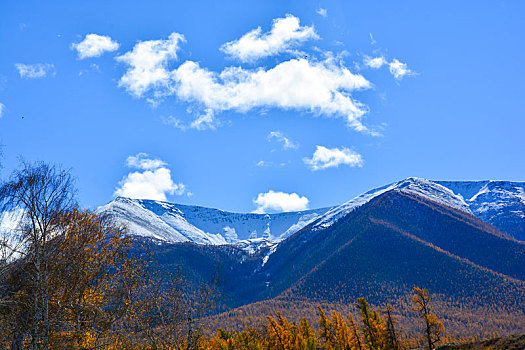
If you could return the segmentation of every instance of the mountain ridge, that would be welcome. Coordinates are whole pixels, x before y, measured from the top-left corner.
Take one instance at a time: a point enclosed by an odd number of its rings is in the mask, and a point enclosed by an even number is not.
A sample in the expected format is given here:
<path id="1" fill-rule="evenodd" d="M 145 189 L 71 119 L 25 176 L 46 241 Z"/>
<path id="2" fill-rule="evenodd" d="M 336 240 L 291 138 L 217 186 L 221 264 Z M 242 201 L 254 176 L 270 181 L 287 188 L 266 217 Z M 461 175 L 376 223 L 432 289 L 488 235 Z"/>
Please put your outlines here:
<path id="1" fill-rule="evenodd" d="M 105 212 L 111 215 L 119 222 L 127 225 L 131 235 L 148 237 L 169 243 L 184 242 L 218 245 L 229 244 L 253 245 L 263 239 L 276 244 L 310 224 L 314 224 L 316 229 L 326 228 L 352 211 L 380 195 L 393 190 L 398 190 L 422 196 L 430 200 L 473 215 L 493 225 L 513 238 L 525 242 L 525 182 L 516 182 L 496 180 L 472 181 L 433 181 L 415 177 L 409 178 L 370 190 L 338 206 L 294 212 L 287 212 L 272 214 L 236 213 L 218 209 L 156 201 L 119 197 L 107 204 L 98 208 L 97 212 Z"/>
<path id="2" fill-rule="evenodd" d="M 148 237 L 171 243 L 190 241 L 199 244 L 209 244 L 213 245 L 256 242 L 262 238 L 275 242 L 279 241 L 292 234 L 320 216 L 330 208 L 324 208 L 293 212 L 288 212 L 272 214 L 234 213 L 212 208 L 175 204 L 166 202 L 119 197 L 105 206 L 97 208 L 97 212 L 104 212 L 114 217 L 117 222 L 125 224 L 132 235 Z"/>

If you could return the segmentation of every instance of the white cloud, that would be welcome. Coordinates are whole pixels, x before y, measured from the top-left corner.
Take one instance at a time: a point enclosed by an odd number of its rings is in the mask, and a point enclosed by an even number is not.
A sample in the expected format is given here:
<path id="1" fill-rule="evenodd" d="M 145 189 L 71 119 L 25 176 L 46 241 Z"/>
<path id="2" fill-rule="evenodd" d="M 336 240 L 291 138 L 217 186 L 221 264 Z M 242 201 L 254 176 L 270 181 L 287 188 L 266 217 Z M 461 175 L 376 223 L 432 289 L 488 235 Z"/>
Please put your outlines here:
<path id="1" fill-rule="evenodd" d="M 365 56 L 363 63 L 367 66 L 374 69 L 378 69 L 382 67 L 383 65 L 388 64 L 388 63 L 384 57 L 382 56 L 377 57 L 373 58 L 368 56 Z"/>
<path id="2" fill-rule="evenodd" d="M 149 199 L 163 201 L 167 200 L 166 194 L 172 194 L 183 195 L 186 191 L 186 186 L 182 183 L 175 183 L 172 178 L 170 169 L 166 167 L 166 163 L 159 159 L 150 158 L 144 153 L 140 153 L 135 156 L 131 156 L 127 158 L 126 162 L 129 167 L 140 169 L 142 171 L 135 171 L 128 174 L 119 182 L 119 186 L 115 191 L 114 195 L 119 196 L 140 199 Z M 187 195 L 192 195 L 188 191 Z"/>
<path id="3" fill-rule="evenodd" d="M 388 65 L 390 73 L 393 75 L 396 80 L 400 80 L 406 75 L 415 75 L 416 73 L 408 68 L 406 63 L 403 63 L 398 60 L 394 58 L 390 63 L 382 56 L 372 58 L 374 57 L 365 56 L 363 62 L 366 66 L 374 69 L 378 69 L 385 65 Z"/>
<path id="4" fill-rule="evenodd" d="M 3 113 L 4 112 L 6 107 L 5 106 L 3 103 L 0 103 L 0 118 L 2 117 Z"/>
<path id="5" fill-rule="evenodd" d="M 170 170 L 166 168 L 160 168 L 152 171 L 148 170 L 143 172 L 133 172 L 128 174 L 119 184 L 120 187 L 116 189 L 115 196 L 119 196 L 140 199 L 149 199 L 161 201 L 167 201 L 166 193 L 172 194 L 182 195 L 186 189 L 184 184 L 180 183 L 174 183 L 172 179 Z"/>
<path id="6" fill-rule="evenodd" d="M 277 163 L 272 162 L 272 161 L 261 160 L 256 163 L 255 162 L 255 166 L 260 167 L 284 167 L 290 164 L 290 161 Z"/>
<path id="7" fill-rule="evenodd" d="M 309 201 L 306 197 L 297 195 L 296 193 L 274 192 L 272 189 L 268 192 L 264 193 L 259 193 L 256 199 L 253 200 L 253 203 L 257 205 L 257 209 L 253 213 L 265 213 L 268 209 L 277 211 L 281 212 L 294 211 L 299 211 L 308 209 L 308 205 Z"/>
<path id="8" fill-rule="evenodd" d="M 179 44 L 185 40 L 183 35 L 176 33 L 172 33 L 167 40 L 154 40 L 138 42 L 132 50 L 120 56 L 115 59 L 130 66 L 126 73 L 122 76 L 119 82 L 119 86 L 126 88 L 126 90 L 135 96 L 140 97 L 147 91 L 154 87 L 158 88 L 162 87 L 169 88 L 171 72 L 168 69 L 168 62 L 177 58 L 177 52 L 179 49 Z"/>
<path id="9" fill-rule="evenodd" d="M 389 64 L 389 68 L 390 72 L 394 77 L 396 80 L 400 80 L 406 75 L 416 75 L 414 74 L 416 73 L 409 69 L 408 68 L 406 63 L 403 63 L 396 59 L 392 59 L 394 60 Z"/>
<path id="10" fill-rule="evenodd" d="M 373 36 L 371 32 L 369 32 L 370 39 L 370 43 L 371 45 L 375 45 L 377 43 Z"/>
<path id="11" fill-rule="evenodd" d="M 313 171 L 326 169 L 333 167 L 337 167 L 340 165 L 348 165 L 352 167 L 362 167 L 363 163 L 362 155 L 344 147 L 340 149 L 338 148 L 334 148 L 330 149 L 322 146 L 316 146 L 316 150 L 311 158 L 303 158 L 303 162 Z"/>
<path id="12" fill-rule="evenodd" d="M 26 218 L 25 211 L 21 209 L 15 209 L 10 211 L 5 211 L 0 214 L 0 259 L 8 261 L 13 261 L 21 257 L 25 253 L 27 252 L 27 247 L 24 243 L 24 240 L 22 236 L 22 229 L 25 225 L 24 224 Z"/>
<path id="13" fill-rule="evenodd" d="M 220 124 L 218 120 L 215 118 L 213 110 L 211 108 L 207 108 L 209 109 L 206 109 L 204 114 L 199 115 L 192 123 L 190 123 L 189 127 L 192 128 L 199 130 L 205 130 L 209 129 L 213 130 L 216 129 L 219 124 Z"/>
<path id="14" fill-rule="evenodd" d="M 215 112 L 211 109 L 206 109 L 203 113 L 199 115 L 192 121 L 188 123 L 183 121 L 178 118 L 171 116 L 161 118 L 162 124 L 170 125 L 175 128 L 185 131 L 189 129 L 204 130 L 214 130 L 222 124 L 215 116 Z"/>
<path id="15" fill-rule="evenodd" d="M 246 70 L 240 67 L 230 67 L 225 69 L 219 74 L 200 67 L 198 63 L 191 61 L 186 61 L 173 72 L 176 94 L 180 100 L 199 103 L 207 109 L 215 112 L 229 110 L 244 112 L 257 108 L 270 107 L 285 109 L 305 110 L 313 113 L 344 118 L 349 126 L 359 131 L 367 131 L 366 127 L 361 123 L 360 118 L 368 111 L 365 106 L 351 97 L 350 92 L 370 88 L 372 84 L 362 76 L 352 73 L 345 67 L 336 63 L 331 59 L 320 62 L 311 62 L 305 59 L 292 59 L 281 63 L 270 69 Z"/>
<path id="16" fill-rule="evenodd" d="M 320 8 L 315 12 L 324 18 L 328 17 L 327 16 L 327 10 L 324 8 Z"/>
<path id="17" fill-rule="evenodd" d="M 172 61 L 177 59 L 180 44 L 185 38 L 180 34 L 172 33 L 168 39 L 146 41 L 137 43 L 134 49 L 115 59 L 128 65 L 127 71 L 120 79 L 119 86 L 125 87 L 130 94 L 136 97 L 141 97 L 147 93 L 145 98 L 154 105 L 169 96 L 176 96 L 179 102 L 188 102 L 190 113 L 194 114 L 194 120 L 187 123 L 177 118 L 168 118 L 165 122 L 183 130 L 192 128 L 200 130 L 217 128 L 221 123 L 218 114 L 227 111 L 242 113 L 273 108 L 284 110 L 290 110 L 343 119 L 350 128 L 376 136 L 380 134 L 367 128 L 361 121 L 368 111 L 368 107 L 354 98 L 354 92 L 372 88 L 372 84 L 362 75 L 353 73 L 346 67 L 341 58 L 324 51 L 319 52 L 325 59 L 318 59 L 312 56 L 285 60 L 272 67 L 259 67 L 248 69 L 238 66 L 227 67 L 219 71 L 210 70 L 195 61 L 188 60 L 173 68 L 169 68 Z M 307 33 L 315 33 L 312 27 L 300 27 L 297 17 L 289 16 L 285 18 L 276 19 L 271 32 L 257 36 L 258 40 L 265 40 L 287 30 L 278 30 L 284 21 L 296 23 L 297 28 L 291 32 L 303 33 L 301 37 L 308 37 Z"/>
<path id="18" fill-rule="evenodd" d="M 126 165 L 129 167 L 145 170 L 157 169 L 168 164 L 160 159 L 155 159 L 149 158 L 149 154 L 141 152 L 134 156 L 129 156 L 126 160 Z"/>
<path id="19" fill-rule="evenodd" d="M 25 217 L 26 212 L 22 209 L 15 209 L 10 211 L 3 211 L 0 215 L 0 233 L 10 233 L 15 234 L 15 232 L 19 231 L 23 225 L 23 221 Z"/>
<path id="20" fill-rule="evenodd" d="M 29 78 L 31 79 L 42 78 L 49 74 L 55 75 L 55 69 L 53 64 L 42 63 L 34 64 L 28 64 L 16 63 L 15 66 L 21 78 Z"/>
<path id="21" fill-rule="evenodd" d="M 93 57 L 97 57 L 101 56 L 105 52 L 111 52 L 115 51 L 120 47 L 119 43 L 113 40 L 108 36 L 93 34 L 87 34 L 84 39 L 80 42 L 71 44 L 71 49 L 77 50 L 78 58 L 83 59 Z"/>
<path id="22" fill-rule="evenodd" d="M 161 122 L 166 125 L 170 125 L 175 128 L 179 129 L 183 131 L 187 130 L 188 126 L 178 118 L 174 117 L 170 115 L 171 116 L 165 117 L 161 117 Z"/>
<path id="23" fill-rule="evenodd" d="M 267 138 L 269 142 L 275 139 L 277 141 L 282 143 L 282 146 L 283 150 L 296 149 L 298 149 L 299 145 L 283 135 L 283 133 L 279 131 L 272 131 L 268 134 Z"/>
<path id="24" fill-rule="evenodd" d="M 274 19 L 270 32 L 262 33 L 261 26 L 247 33 L 237 40 L 226 43 L 220 48 L 223 52 L 244 62 L 250 62 L 262 58 L 279 54 L 302 42 L 312 39 L 318 39 L 319 37 L 316 33 L 313 26 L 301 26 L 298 18 L 292 15 L 287 15 L 286 17 Z"/>

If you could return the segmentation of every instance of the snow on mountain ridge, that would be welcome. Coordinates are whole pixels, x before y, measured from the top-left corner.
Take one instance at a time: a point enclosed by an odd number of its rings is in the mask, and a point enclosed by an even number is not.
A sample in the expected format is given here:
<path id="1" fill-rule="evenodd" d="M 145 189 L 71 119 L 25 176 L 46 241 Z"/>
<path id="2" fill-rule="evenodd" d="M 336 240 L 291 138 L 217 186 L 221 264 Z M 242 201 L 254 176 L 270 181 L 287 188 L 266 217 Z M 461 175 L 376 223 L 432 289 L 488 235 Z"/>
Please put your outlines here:
<path id="1" fill-rule="evenodd" d="M 112 202 L 96 210 L 100 212 L 105 212 L 113 216 L 117 222 L 127 225 L 130 234 L 158 239 L 171 243 L 182 242 L 193 242 L 199 244 L 209 244 L 216 245 L 246 242 L 246 247 L 251 245 L 250 240 L 255 244 L 264 244 L 258 241 L 262 238 L 272 242 L 278 242 L 299 230 L 326 212 L 328 208 L 317 209 L 300 212 L 290 212 L 274 214 L 251 214 L 232 213 L 217 209 L 194 206 L 190 206 L 157 201 L 132 199 L 119 197 Z"/>
<path id="2" fill-rule="evenodd" d="M 134 235 L 152 238 L 167 242 L 174 243 L 191 241 L 198 244 L 225 244 L 226 241 L 213 236 L 208 237 L 202 230 L 191 226 L 188 222 L 183 219 L 177 211 L 171 211 L 167 213 L 163 213 L 158 209 L 144 207 L 143 201 L 120 197 L 110 203 L 97 209 L 97 212 L 104 212 L 112 216 L 118 223 L 126 225 L 129 233 Z"/>
<path id="3" fill-rule="evenodd" d="M 435 181 L 449 188 L 455 193 L 462 196 L 474 215 L 486 222 L 490 223 L 509 234 L 516 239 L 525 241 L 525 182 L 518 182 L 491 180 L 484 181 Z"/>
<path id="4" fill-rule="evenodd" d="M 339 206 L 300 212 L 289 212 L 274 214 L 232 213 L 217 209 L 155 201 L 118 198 L 97 210 L 112 214 L 118 222 L 126 224 L 131 234 L 148 237 L 171 243 L 188 242 L 217 245 L 226 244 L 234 244 L 249 252 L 254 252 L 284 239 L 310 224 L 315 231 L 329 227 L 344 216 L 378 196 L 392 190 L 411 193 L 459 210 L 472 214 L 508 233 L 516 239 L 525 241 L 525 183 L 502 181 L 432 181 L 420 178 L 411 177 L 400 181 L 368 191 Z"/>
<path id="5" fill-rule="evenodd" d="M 338 220 L 383 193 L 393 190 L 408 192 L 424 197 L 428 199 L 471 214 L 507 233 L 512 237 L 518 240 L 525 241 L 525 182 L 516 182 L 492 180 L 482 181 L 433 181 L 420 178 L 411 177 L 392 184 L 380 187 L 367 192 L 341 205 L 330 210 L 313 224 L 313 229 L 318 230 L 326 228 L 332 225 Z"/>
<path id="6" fill-rule="evenodd" d="M 487 180 L 483 181 L 435 181 L 435 182 L 451 189 L 455 193 L 460 195 L 468 202 L 478 202 L 479 196 L 490 193 L 497 194 L 500 198 L 511 199 L 516 199 L 525 205 L 525 182 L 497 181 L 499 180 Z"/>
<path id="7" fill-rule="evenodd" d="M 314 224 L 313 229 L 323 229 L 333 225 L 336 221 L 345 216 L 357 208 L 367 203 L 374 198 L 389 191 L 396 190 L 414 194 L 425 197 L 431 200 L 472 214 L 470 209 L 461 196 L 456 194 L 451 190 L 446 187 L 425 179 L 413 177 L 412 177 L 384 186 L 368 191 L 341 205 L 330 210 Z"/>

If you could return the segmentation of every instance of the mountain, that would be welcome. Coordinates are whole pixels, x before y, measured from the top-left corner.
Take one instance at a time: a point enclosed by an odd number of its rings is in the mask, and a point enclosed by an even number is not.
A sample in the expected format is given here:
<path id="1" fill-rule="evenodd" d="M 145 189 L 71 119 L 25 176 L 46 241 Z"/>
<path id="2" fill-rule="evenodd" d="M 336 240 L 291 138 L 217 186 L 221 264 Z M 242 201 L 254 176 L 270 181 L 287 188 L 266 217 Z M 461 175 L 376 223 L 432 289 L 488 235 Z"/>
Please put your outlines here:
<path id="1" fill-rule="evenodd" d="M 324 294 L 321 286 L 311 287 L 336 271 L 338 276 L 351 266 L 352 279 L 362 280 L 365 272 L 354 267 L 374 257 L 371 261 L 381 262 L 390 257 L 391 263 L 387 266 L 375 265 L 367 271 L 374 278 L 366 283 L 359 283 L 359 291 L 371 293 L 387 277 L 378 278 L 380 271 L 399 268 L 404 273 L 394 278 L 405 286 L 415 282 L 436 291 L 452 284 L 435 277 L 436 285 L 429 285 L 427 280 L 434 272 L 451 280 L 463 281 L 464 286 L 449 290 L 451 296 L 457 296 L 460 291 L 475 291 L 475 282 L 469 282 L 457 271 L 462 271 L 468 275 L 484 276 L 486 285 L 497 279 L 496 287 L 507 280 L 525 281 L 525 260 L 524 245 L 490 223 L 493 218 L 516 216 L 523 204 L 520 189 L 523 183 L 499 182 L 437 182 L 416 178 L 410 178 L 369 191 L 340 206 L 315 211 L 275 214 L 244 214 L 230 213 L 219 210 L 153 201 L 119 198 L 99 210 L 112 214 L 118 221 L 128 224 L 131 234 L 152 238 L 169 243 L 186 242 L 198 245 L 170 246 L 171 258 L 162 260 L 169 264 L 178 264 L 192 271 L 194 276 L 209 276 L 213 264 L 227 269 L 228 281 L 235 281 L 224 292 L 235 297 L 232 306 L 278 296 L 286 291 L 305 296 L 307 290 L 314 289 L 319 297 Z M 213 263 L 196 265 L 193 260 L 202 261 L 203 244 L 223 247 Z M 325 293 L 340 293 L 343 299 L 356 297 L 359 293 L 341 292 L 339 288 L 328 288 Z M 426 266 L 423 270 L 409 270 L 405 258 L 413 259 L 411 267 Z M 437 271 L 445 266 L 449 266 L 448 273 Z M 487 210 L 479 209 L 489 207 L 493 215 L 486 216 Z M 433 259 L 425 261 L 423 251 Z M 349 256 L 355 256 L 355 262 L 348 263 Z M 205 248 L 206 254 L 219 249 Z M 517 226 L 525 224 L 523 218 Z M 427 266 L 428 261 L 437 267 Z M 247 288 L 245 280 L 251 281 Z M 347 262 L 340 266 L 336 262 Z M 409 279 L 419 275 L 415 281 Z M 335 302 L 331 296 L 326 299 Z"/>
<path id="2" fill-rule="evenodd" d="M 480 219 L 493 225 L 518 240 L 525 241 L 525 182 L 493 181 L 455 181 L 436 181 L 436 183 L 446 187 L 462 198 L 469 207 L 472 213 Z"/>
<path id="3" fill-rule="evenodd" d="M 325 213 L 331 208 L 273 214 L 233 213 L 220 210 L 195 206 L 190 206 L 157 201 L 132 199 L 119 197 L 105 206 L 98 208 L 97 212 L 104 212 L 114 217 L 116 221 L 127 226 L 130 234 L 137 236 L 146 237 L 170 243 L 185 242 L 216 245 L 227 244 L 238 244 L 249 249 L 259 244 L 265 245 L 280 241 L 296 232 Z"/>
<path id="4" fill-rule="evenodd" d="M 473 215 L 454 193 L 440 185 L 414 179 L 410 179 L 368 199 L 362 200 L 350 210 L 348 203 L 327 213 L 273 246 L 251 253 L 233 245 L 164 244 L 156 252 L 156 258 L 167 268 L 181 267 L 197 283 L 212 279 L 216 272 L 222 277 L 219 289 L 222 298 L 219 310 L 226 313 L 214 315 L 215 324 L 224 327 L 241 327 L 263 321 L 260 316 L 275 312 L 276 308 L 295 321 L 301 312 L 312 320 L 316 318 L 315 305 L 336 305 L 350 307 L 361 295 L 378 308 L 390 302 L 400 311 L 401 328 L 412 329 L 417 323 L 410 308 L 409 296 L 413 287 L 418 286 L 431 291 L 436 311 L 444 320 L 448 332 L 485 335 L 497 330 L 501 334 L 525 331 L 523 317 L 525 301 L 525 243 L 516 241 L 490 224 Z"/>
<path id="5" fill-rule="evenodd" d="M 461 196 L 454 194 L 450 189 L 429 180 L 411 177 L 394 183 L 371 190 L 339 206 L 333 208 L 326 213 L 323 217 L 316 221 L 314 228 L 319 229 L 326 228 L 332 225 L 338 220 L 362 205 L 367 203 L 374 198 L 390 191 L 396 190 L 419 195 L 428 199 L 465 212 L 471 213 L 470 209 Z"/>
<path id="6" fill-rule="evenodd" d="M 218 245 L 248 241 L 240 245 L 253 247 L 259 244 L 266 245 L 279 242 L 311 223 L 315 223 L 314 228 L 319 229 L 327 228 L 354 210 L 380 195 L 395 190 L 415 194 L 430 200 L 475 216 L 484 221 L 491 224 L 515 239 L 525 241 L 525 182 L 493 181 L 433 181 L 413 177 L 371 190 L 339 206 L 296 212 L 273 214 L 251 214 L 233 213 L 215 209 L 148 200 L 138 200 L 119 197 L 97 210 L 109 213 L 119 222 L 128 226 L 131 235 L 147 237 L 170 243 L 183 242 Z"/>
<path id="7" fill-rule="evenodd" d="M 417 324 L 410 308 L 410 292 L 415 285 L 431 291 L 438 315 L 445 315 L 445 327 L 451 331 L 482 335 L 494 331 L 502 333 L 525 332 L 523 317 L 525 301 L 525 243 L 518 240 L 525 240 L 525 183 L 501 181 L 433 181 L 417 178 L 409 178 L 369 191 L 339 206 L 309 211 L 277 214 L 239 214 L 213 209 L 154 201 L 119 198 L 98 210 L 110 214 L 119 222 L 127 225 L 131 235 L 146 238 L 160 267 L 169 271 L 182 269 L 192 289 L 219 277 L 216 287 L 221 299 L 214 311 L 214 320 L 223 327 L 253 325 L 264 315 L 279 309 L 293 320 L 299 311 L 313 320 L 316 316 L 315 305 L 320 304 L 345 306 L 349 310 L 357 298 L 362 296 L 378 307 L 392 302 L 399 309 L 401 326 L 409 328 Z"/>
<path id="8" fill-rule="evenodd" d="M 510 239 L 492 226 L 467 213 L 403 190 L 395 189 L 378 196 L 328 227 L 319 230 L 316 223 L 308 226 L 280 244 L 261 271 L 271 283 L 267 295 L 271 297 L 287 293 L 294 296 L 341 302 L 347 302 L 365 294 L 375 303 L 409 292 L 415 284 L 451 298 L 483 300 L 493 303 L 497 300 L 513 304 L 518 301 L 525 304 L 525 244 Z M 503 296 L 512 291 L 518 293 L 511 298 Z"/>
<path id="9" fill-rule="evenodd" d="M 433 181 L 412 177 L 367 192 L 347 202 L 328 211 L 316 224 L 316 228 L 328 227 L 339 218 L 349 213 L 357 207 L 366 203 L 377 196 L 392 190 L 398 190 L 419 195 L 433 201 L 465 212 L 473 215 L 488 223 L 493 225 L 517 240 L 525 241 L 525 182 L 495 181 Z"/>

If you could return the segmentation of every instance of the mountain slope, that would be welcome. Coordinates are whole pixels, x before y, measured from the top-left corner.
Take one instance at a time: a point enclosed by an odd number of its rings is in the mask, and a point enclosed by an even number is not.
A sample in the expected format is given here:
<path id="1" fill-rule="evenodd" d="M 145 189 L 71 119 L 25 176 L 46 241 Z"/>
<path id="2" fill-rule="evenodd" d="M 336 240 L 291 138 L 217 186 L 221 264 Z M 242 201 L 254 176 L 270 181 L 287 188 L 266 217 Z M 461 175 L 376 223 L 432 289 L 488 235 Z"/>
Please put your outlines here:
<path id="1" fill-rule="evenodd" d="M 291 289 L 295 295 L 324 298 L 331 301 L 337 301 L 333 298 L 355 299 L 359 294 L 366 295 L 376 303 L 407 293 L 415 284 L 457 300 L 472 298 L 493 304 L 497 302 L 518 305 L 525 301 L 525 268 L 525 245 L 497 236 L 488 225 L 462 215 L 447 208 L 403 192 L 389 192 L 371 202 L 352 218 L 339 226 L 333 234 L 347 237 L 347 241 L 332 252 L 325 252 L 326 258 L 302 277 Z M 418 213 L 416 221 L 413 217 L 414 212 Z"/>
<path id="2" fill-rule="evenodd" d="M 400 190 L 390 190 L 348 214 L 329 227 L 320 230 L 314 222 L 279 245 L 261 272 L 267 276 L 271 286 L 266 292 L 266 297 L 274 297 L 292 287 L 302 286 L 299 290 L 314 290 L 317 296 L 324 296 L 332 301 L 332 292 L 344 298 L 357 298 L 359 293 L 368 294 L 375 290 L 381 290 L 381 295 L 387 296 L 388 284 L 395 290 L 407 292 L 415 284 L 434 290 L 439 286 L 451 286 L 447 294 L 454 297 L 462 290 L 476 290 L 471 288 L 479 283 L 486 298 L 491 298 L 492 290 L 486 287 L 493 283 L 496 287 L 508 280 L 525 281 L 525 245 L 507 238 L 498 230 L 469 214 Z M 353 285 L 357 290 L 334 288 L 339 282 L 332 281 L 321 288 L 320 283 L 333 275 L 343 281 L 356 281 Z M 469 282 L 467 276 L 480 274 L 485 281 Z M 452 279 L 466 282 L 464 288 L 453 287 Z M 449 270 L 448 276 L 441 270 L 444 266 Z M 424 250 L 433 258 L 425 258 Z M 466 271 L 465 276 L 457 270 Z M 429 261 L 434 267 L 428 266 Z M 390 254 L 390 261 L 386 262 Z"/>

